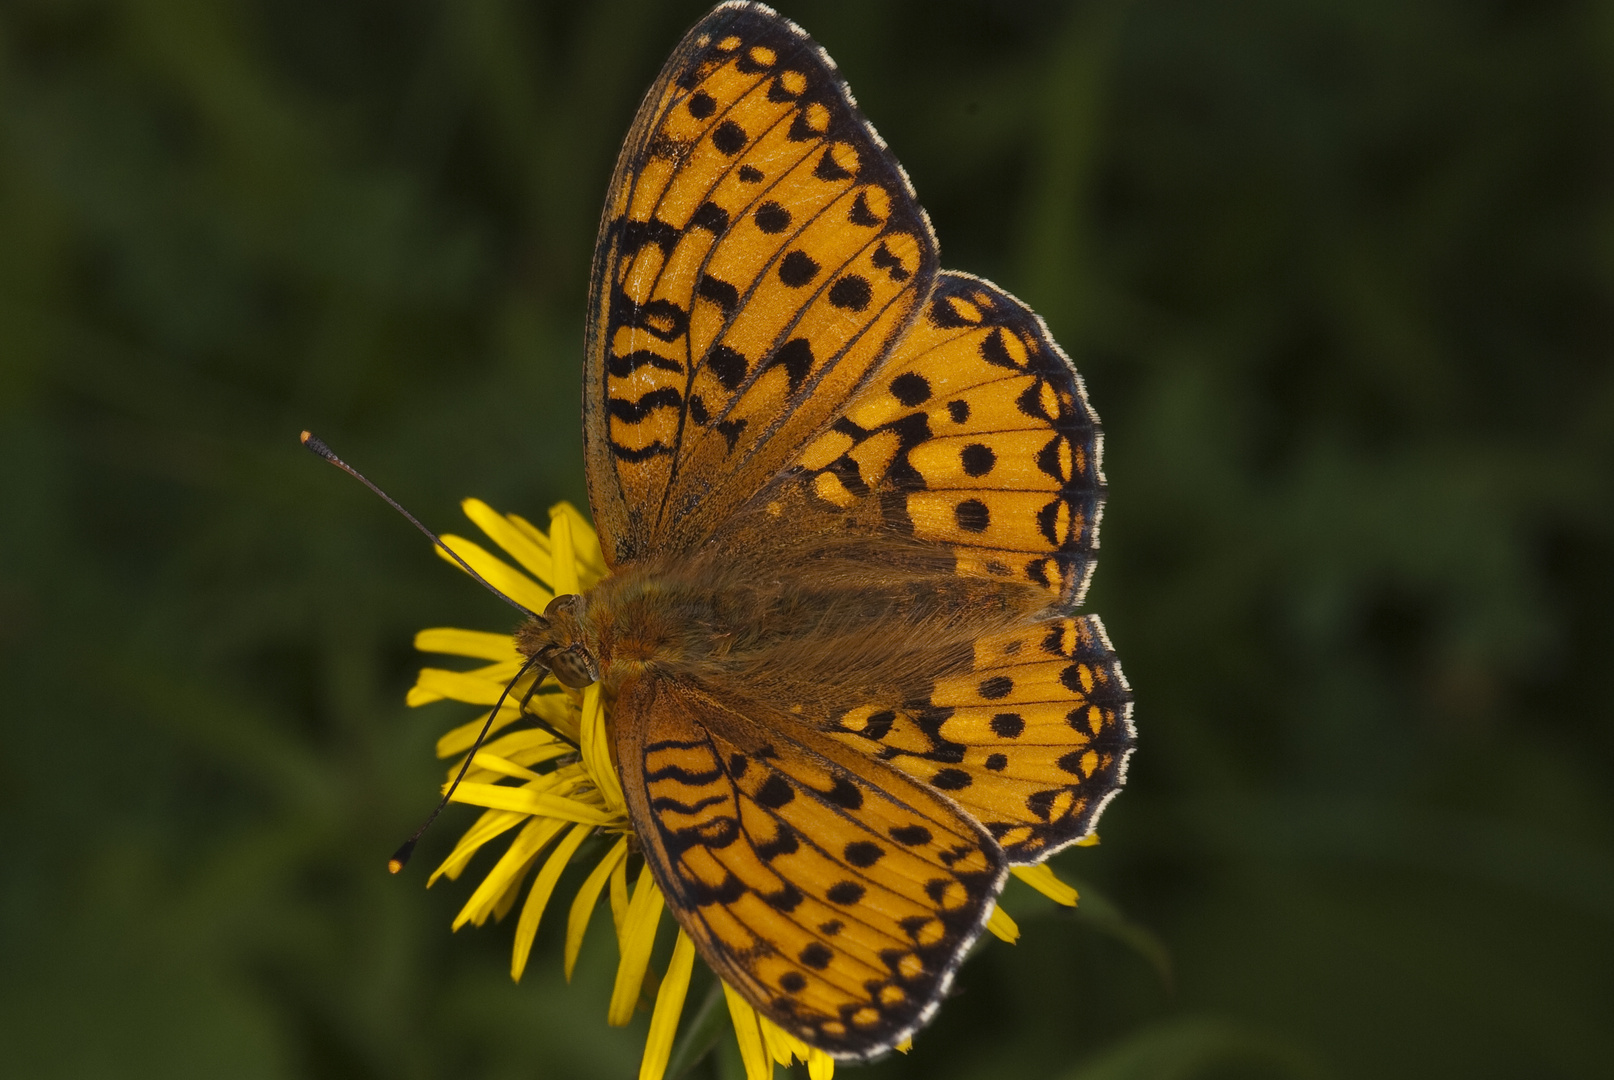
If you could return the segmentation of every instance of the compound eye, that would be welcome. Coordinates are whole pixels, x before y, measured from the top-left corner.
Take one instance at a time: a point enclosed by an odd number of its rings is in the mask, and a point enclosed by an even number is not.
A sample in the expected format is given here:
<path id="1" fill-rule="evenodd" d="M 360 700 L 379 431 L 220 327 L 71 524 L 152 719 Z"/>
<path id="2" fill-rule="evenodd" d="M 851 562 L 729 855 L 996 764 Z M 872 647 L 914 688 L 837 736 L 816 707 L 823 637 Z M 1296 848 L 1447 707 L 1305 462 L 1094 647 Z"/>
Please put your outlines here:
<path id="1" fill-rule="evenodd" d="M 597 666 L 588 652 L 578 644 L 563 648 L 555 648 L 544 657 L 544 661 L 559 682 L 571 688 L 583 688 L 598 680 Z"/>
<path id="2" fill-rule="evenodd" d="M 582 605 L 582 596 L 575 594 L 565 594 L 554 597 L 545 608 L 544 615 L 546 619 L 551 619 L 560 614 L 568 614 L 577 615 Z"/>

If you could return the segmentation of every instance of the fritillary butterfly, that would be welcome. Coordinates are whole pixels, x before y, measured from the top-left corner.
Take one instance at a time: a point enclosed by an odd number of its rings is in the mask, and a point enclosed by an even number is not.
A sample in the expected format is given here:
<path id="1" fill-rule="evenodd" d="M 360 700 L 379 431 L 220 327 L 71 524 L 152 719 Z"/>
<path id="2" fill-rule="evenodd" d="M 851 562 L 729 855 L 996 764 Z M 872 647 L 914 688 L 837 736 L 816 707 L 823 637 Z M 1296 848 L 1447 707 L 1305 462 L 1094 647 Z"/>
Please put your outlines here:
<path id="1" fill-rule="evenodd" d="M 584 389 L 584 438 L 591 507 L 611 573 L 585 594 L 560 597 L 517 640 L 569 686 L 599 681 L 613 706 L 612 746 L 638 842 L 671 910 L 711 967 L 766 1017 L 837 1058 L 866 1058 L 900 1043 L 931 1017 L 1013 866 L 1035 864 L 1087 834 L 1122 782 L 1134 738 L 1129 691 L 1097 617 L 1075 614 L 1092 569 L 1102 500 L 1101 433 L 1077 373 L 1034 312 L 984 279 L 938 269 L 937 240 L 904 172 L 859 111 L 829 56 L 798 27 L 757 3 L 723 3 L 681 41 L 641 105 L 611 180 L 593 268 Z"/>

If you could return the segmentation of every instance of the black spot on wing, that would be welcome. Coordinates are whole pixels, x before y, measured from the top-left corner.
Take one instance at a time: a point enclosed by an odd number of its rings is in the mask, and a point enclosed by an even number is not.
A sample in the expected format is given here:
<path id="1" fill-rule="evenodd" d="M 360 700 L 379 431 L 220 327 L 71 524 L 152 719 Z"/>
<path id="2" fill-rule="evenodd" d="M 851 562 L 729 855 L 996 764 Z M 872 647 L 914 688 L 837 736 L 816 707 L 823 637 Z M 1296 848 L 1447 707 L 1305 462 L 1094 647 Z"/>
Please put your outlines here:
<path id="1" fill-rule="evenodd" d="M 995 734 L 1002 738 L 1016 738 L 1024 731 L 1025 722 L 1022 716 L 1016 713 L 999 713 L 994 716 L 990 722 L 991 728 Z"/>
<path id="2" fill-rule="evenodd" d="M 746 144 L 748 140 L 746 132 L 734 120 L 724 120 L 712 133 L 713 145 L 726 156 L 737 154 Z"/>
<path id="3" fill-rule="evenodd" d="M 739 305 L 739 295 L 736 286 L 708 274 L 703 274 L 697 288 L 697 295 L 703 298 L 717 303 L 725 315 L 731 314 Z M 719 349 L 727 346 L 718 346 Z"/>
<path id="4" fill-rule="evenodd" d="M 981 477 L 990 472 L 996 463 L 996 454 L 987 446 L 980 443 L 973 443 L 964 447 L 961 453 L 961 464 L 966 474 L 972 477 Z"/>
<path id="5" fill-rule="evenodd" d="M 890 391 L 903 406 L 914 407 L 929 399 L 931 392 L 930 384 L 924 376 L 916 372 L 907 372 L 896 377 L 890 385 Z"/>
<path id="6" fill-rule="evenodd" d="M 680 231 L 669 223 L 654 217 L 643 222 L 625 218 L 618 219 L 616 226 L 620 240 L 620 257 L 625 260 L 632 257 L 647 243 L 654 243 L 666 254 L 670 254 L 682 235 Z"/>
<path id="7" fill-rule="evenodd" d="M 687 99 L 686 106 L 691 115 L 698 119 L 705 119 L 711 116 L 716 108 L 716 100 L 703 91 L 696 91 Z"/>
<path id="8" fill-rule="evenodd" d="M 861 900 L 867 890 L 861 884 L 849 880 L 844 880 L 833 885 L 824 893 L 830 901 L 839 905 L 846 906 L 854 904 Z"/>
<path id="9" fill-rule="evenodd" d="M 682 373 L 684 367 L 679 361 L 661 356 L 649 350 L 640 349 L 621 357 L 610 357 L 607 362 L 608 371 L 613 377 L 622 378 L 647 365 L 662 370 L 678 373 Z"/>
<path id="10" fill-rule="evenodd" d="M 920 825 L 895 826 L 891 831 L 891 836 L 899 842 L 907 846 L 916 846 L 928 843 L 933 839 L 931 831 Z"/>
<path id="11" fill-rule="evenodd" d="M 861 789 L 854 784 L 844 778 L 837 777 L 831 790 L 826 794 L 826 798 L 832 803 L 843 808 L 851 810 L 859 809 L 863 803 L 863 795 Z"/>
<path id="12" fill-rule="evenodd" d="M 902 260 L 891 252 L 883 240 L 873 253 L 871 257 L 874 267 L 887 271 L 888 276 L 894 281 L 899 283 L 909 278 L 911 274 L 904 266 Z"/>
<path id="13" fill-rule="evenodd" d="M 977 688 L 980 696 L 988 700 L 996 700 L 1007 696 L 1013 689 L 1013 679 L 1007 676 L 1000 675 L 990 677 L 982 681 Z"/>
<path id="14" fill-rule="evenodd" d="M 725 389 L 732 392 L 742 384 L 749 370 L 748 360 L 734 348 L 725 344 L 720 344 L 713 347 L 706 356 L 705 363 Z"/>
<path id="15" fill-rule="evenodd" d="M 819 161 L 815 167 L 813 174 L 816 178 L 828 182 L 841 181 L 851 179 L 854 174 L 841 166 L 834 158 L 833 147 L 826 147 Z"/>
<path id="16" fill-rule="evenodd" d="M 673 779 L 690 786 L 703 786 L 720 778 L 724 774 L 720 768 L 696 772 L 687 769 L 675 764 L 670 764 L 645 774 L 646 781 L 652 782 L 669 779 Z"/>
<path id="17" fill-rule="evenodd" d="M 618 398 L 608 398 L 607 406 L 612 416 L 627 423 L 638 423 L 656 409 L 667 407 L 681 407 L 683 403 L 683 395 L 674 387 L 664 387 L 649 392 L 637 400 L 629 400 Z"/>
<path id="18" fill-rule="evenodd" d="M 632 464 L 642 463 L 658 456 L 672 456 L 672 448 L 659 440 L 640 448 L 627 447 L 612 440 L 610 445 L 614 458 Z"/>
<path id="19" fill-rule="evenodd" d="M 753 214 L 757 227 L 763 232 L 771 235 L 781 233 L 791 225 L 792 214 L 776 201 L 769 200 L 761 204 Z"/>
<path id="20" fill-rule="evenodd" d="M 728 449 L 731 453 L 735 449 L 738 439 L 748 422 L 745 418 L 737 418 L 718 422 L 715 426 L 716 430 L 725 437 Z"/>
<path id="21" fill-rule="evenodd" d="M 681 307 L 667 299 L 654 300 L 641 304 L 635 302 L 619 289 L 613 295 L 609 322 L 613 327 L 628 326 L 644 330 L 661 341 L 672 341 L 684 336 L 688 326 L 688 315 Z"/>
<path id="22" fill-rule="evenodd" d="M 795 797 L 795 790 L 783 776 L 776 773 L 769 776 L 756 793 L 754 797 L 758 804 L 769 809 L 777 809 L 791 802 Z"/>
<path id="23" fill-rule="evenodd" d="M 798 249 L 788 252 L 780 263 L 778 272 L 782 282 L 791 288 L 798 288 L 806 285 L 819 273 L 820 267 L 818 263 L 803 251 Z"/>
<path id="24" fill-rule="evenodd" d="M 855 841 L 847 844 L 844 850 L 844 857 L 850 865 L 862 869 L 873 866 L 886 853 L 878 845 L 868 841 Z"/>
<path id="25" fill-rule="evenodd" d="M 689 224 L 690 228 L 701 228 L 719 236 L 728 229 L 729 217 L 726 211 L 713 202 L 708 201 L 701 204 L 691 218 Z"/>
<path id="26" fill-rule="evenodd" d="M 828 293 L 828 298 L 831 304 L 844 310 L 859 312 L 866 310 L 872 298 L 872 288 L 869 282 L 860 275 L 849 274 L 835 281 Z"/>
<path id="27" fill-rule="evenodd" d="M 766 369 L 781 365 L 785 369 L 792 392 L 799 388 L 812 369 L 815 359 L 813 355 L 810 342 L 805 338 L 793 338 L 780 347 L 765 363 Z"/>
<path id="28" fill-rule="evenodd" d="M 772 839 L 756 844 L 755 849 L 759 857 L 768 862 L 782 855 L 793 854 L 799 849 L 799 842 L 793 830 L 781 821 L 778 825 L 778 831 Z"/>
<path id="29" fill-rule="evenodd" d="M 955 520 L 961 530 L 974 533 L 984 532 L 990 523 L 989 509 L 981 500 L 969 499 L 959 503 L 955 509 Z"/>
<path id="30" fill-rule="evenodd" d="M 873 214 L 868 204 L 866 192 L 859 191 L 848 214 L 848 220 L 853 224 L 865 227 L 875 227 L 885 224 L 883 220 Z M 882 251 L 887 259 L 894 258 L 882 242 L 875 256 L 875 266 L 885 268 L 880 261 L 879 255 Z"/>

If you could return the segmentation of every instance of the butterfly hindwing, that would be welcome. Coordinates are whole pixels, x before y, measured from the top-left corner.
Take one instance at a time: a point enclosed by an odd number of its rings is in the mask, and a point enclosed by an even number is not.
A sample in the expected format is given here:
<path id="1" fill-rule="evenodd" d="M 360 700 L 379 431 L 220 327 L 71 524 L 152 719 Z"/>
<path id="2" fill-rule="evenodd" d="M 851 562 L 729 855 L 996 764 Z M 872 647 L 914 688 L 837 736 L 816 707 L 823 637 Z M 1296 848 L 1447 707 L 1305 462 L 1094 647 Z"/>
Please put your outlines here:
<path id="1" fill-rule="evenodd" d="M 866 1059 L 908 1037 L 935 1009 L 965 951 L 980 932 L 1005 878 L 1003 851 L 975 822 L 903 775 L 759 708 L 731 703 L 671 678 L 645 676 L 625 686 L 616 711 L 624 788 L 640 828 L 642 847 L 674 913 L 719 975 L 777 1024 L 837 1057 Z"/>
<path id="2" fill-rule="evenodd" d="M 857 109 L 828 56 L 798 27 L 758 4 L 723 4 L 689 32 L 646 97 L 620 157 L 607 200 L 593 271 L 584 396 L 585 451 L 591 500 L 606 555 L 613 565 L 653 552 L 664 556 L 689 550 L 793 459 L 847 399 L 908 323 L 935 276 L 936 243 L 904 173 Z"/>
<path id="3" fill-rule="evenodd" d="M 874 702 L 836 717 L 837 737 L 847 745 L 874 755 L 948 796 L 996 838 L 1013 864 L 1033 864 L 1090 832 L 1107 801 L 1121 789 L 1135 736 L 1131 719 L 1131 695 L 1099 620 L 1094 616 L 1056 618 L 984 636 L 975 642 L 973 663 L 967 671 L 937 679 L 924 698 L 902 702 Z"/>
<path id="4" fill-rule="evenodd" d="M 1054 604 L 1067 609 L 1079 603 L 1091 570 L 1105 488 L 1101 465 L 1102 435 L 1078 374 L 1035 313 L 1004 291 L 980 279 L 948 271 L 941 274 L 921 314 L 868 385 L 798 459 L 806 487 L 823 507 L 951 549 L 959 574 L 1035 586 Z M 876 504 L 879 512 L 859 515 L 864 506 Z"/>

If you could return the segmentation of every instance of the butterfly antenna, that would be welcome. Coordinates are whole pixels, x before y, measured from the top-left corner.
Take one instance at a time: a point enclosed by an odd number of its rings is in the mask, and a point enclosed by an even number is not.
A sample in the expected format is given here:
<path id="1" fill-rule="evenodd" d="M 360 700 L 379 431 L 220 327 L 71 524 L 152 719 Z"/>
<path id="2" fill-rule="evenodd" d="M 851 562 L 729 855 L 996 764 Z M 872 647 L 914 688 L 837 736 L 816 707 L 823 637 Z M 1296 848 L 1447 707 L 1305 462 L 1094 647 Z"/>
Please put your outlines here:
<path id="1" fill-rule="evenodd" d="M 560 741 L 580 751 L 580 742 L 562 732 L 552 724 L 540 716 L 526 711 L 528 703 L 540 687 L 543 680 L 535 680 L 522 699 L 519 705 L 519 711 L 536 725 Z"/>
<path id="2" fill-rule="evenodd" d="M 535 613 L 496 587 L 469 565 L 467 561 L 445 544 L 416 518 L 366 477 L 336 455 L 322 440 L 305 430 L 301 432 L 300 441 L 308 449 L 358 480 L 387 503 L 452 559 L 474 579 L 503 601 L 529 617 L 537 617 Z"/>
<path id="3" fill-rule="evenodd" d="M 513 687 L 529 671 L 540 665 L 539 657 L 534 656 L 527 659 L 503 690 L 467 755 L 458 773 L 439 803 L 423 823 L 406 841 L 401 844 L 388 861 L 387 866 L 390 873 L 397 874 L 406 866 L 419 839 L 449 803 L 490 732 L 494 720 Z"/>

